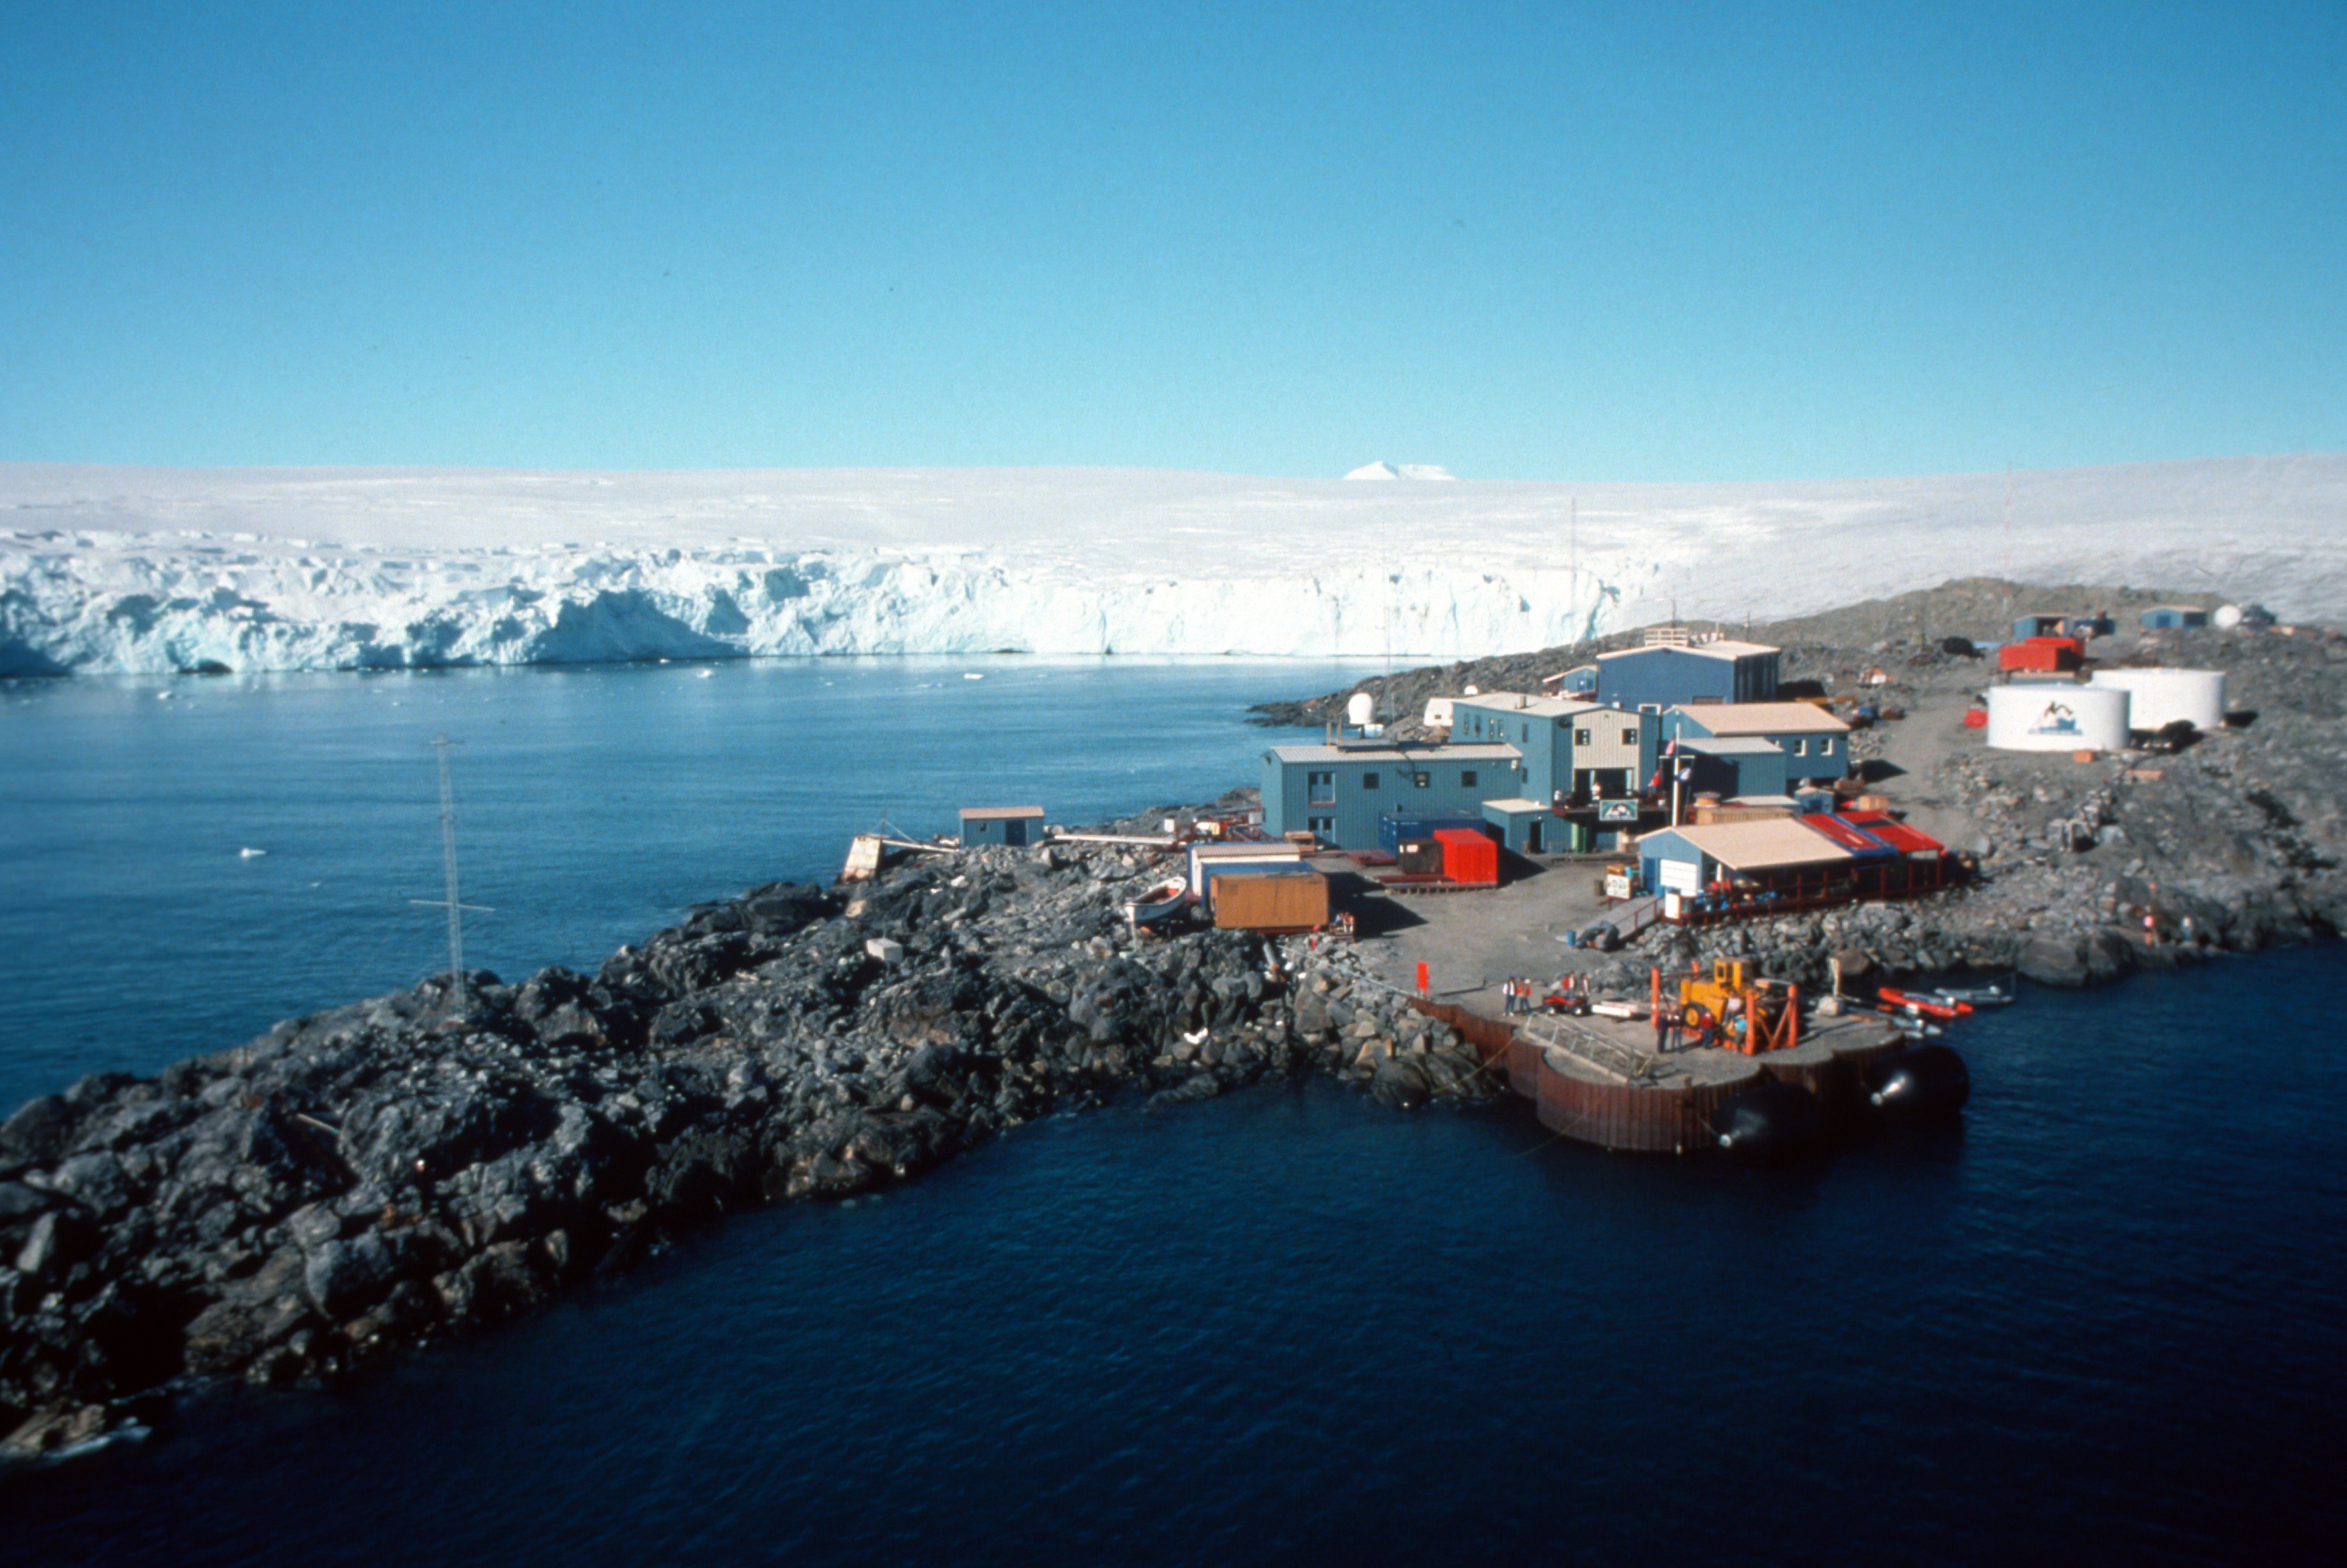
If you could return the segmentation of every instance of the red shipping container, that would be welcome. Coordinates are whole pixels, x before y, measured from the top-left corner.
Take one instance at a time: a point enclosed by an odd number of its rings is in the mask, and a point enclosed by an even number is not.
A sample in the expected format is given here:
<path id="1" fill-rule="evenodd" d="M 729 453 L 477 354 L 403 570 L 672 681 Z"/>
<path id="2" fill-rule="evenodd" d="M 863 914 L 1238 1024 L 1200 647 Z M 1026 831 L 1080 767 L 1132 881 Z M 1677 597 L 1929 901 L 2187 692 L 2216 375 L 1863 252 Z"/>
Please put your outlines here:
<path id="1" fill-rule="evenodd" d="M 1999 665 L 2002 670 L 2055 672 L 2078 670 L 2084 662 L 2085 646 L 2078 640 L 2066 638 L 2033 638 L 2024 641 L 2004 644 L 1999 651 Z"/>
<path id="2" fill-rule="evenodd" d="M 1442 845 L 1443 873 L 1450 882 L 1476 886 L 1495 886 L 1498 880 L 1498 845 L 1491 838 L 1481 833 L 1464 829 L 1437 829 L 1434 839 Z"/>

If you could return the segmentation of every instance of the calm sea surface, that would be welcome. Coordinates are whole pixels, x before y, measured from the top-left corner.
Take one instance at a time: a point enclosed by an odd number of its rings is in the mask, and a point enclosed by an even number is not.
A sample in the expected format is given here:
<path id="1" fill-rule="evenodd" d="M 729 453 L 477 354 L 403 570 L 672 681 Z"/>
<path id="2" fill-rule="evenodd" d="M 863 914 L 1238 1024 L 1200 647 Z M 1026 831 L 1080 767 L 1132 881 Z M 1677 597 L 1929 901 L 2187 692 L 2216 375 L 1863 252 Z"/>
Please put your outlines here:
<path id="1" fill-rule="evenodd" d="M 0 682 L 0 1103 L 9 1107 L 97 1068 L 152 1071 L 180 1057 L 240 1043 L 280 1019 L 405 987 L 448 967 L 446 913 L 412 901 L 443 897 L 442 835 L 433 738 L 449 736 L 462 901 L 495 911 L 465 917 L 465 960 L 514 981 L 551 962 L 591 971 L 612 948 L 675 921 L 692 904 L 774 879 L 831 879 L 853 835 L 885 820 L 913 835 L 956 831 L 961 805 L 1042 804 L 1059 824 L 1094 822 L 1258 782 L 1258 753 L 1281 735 L 1243 723 L 1248 703 L 1349 684 L 1362 667 L 1216 660 L 1166 664 L 995 660 L 832 660 L 202 679 Z"/>
<path id="2" fill-rule="evenodd" d="M 327 1395 L 227 1395 L 146 1443 L 0 1481 L 0 1562 L 1143 1562 L 2085 1563 L 2337 1561 L 2347 1367 L 2347 1166 L 2337 1155 L 2338 1045 L 2305 1005 L 2337 984 L 2339 950 L 2277 952 L 2086 996 L 2041 992 L 1960 1032 L 1976 1090 L 1961 1127 L 1876 1142 L 1793 1170 L 1614 1157 L 1547 1139 L 1524 1106 L 1399 1115 L 1324 1083 L 1265 1089 L 1168 1112 L 1125 1107 L 1034 1124 L 884 1198 L 744 1215 L 548 1314 Z M 12 1102 L 97 1066 L 142 1068 L 437 968 L 439 852 L 429 735 L 456 736 L 467 898 L 497 907 L 467 929 L 467 957 L 515 977 L 549 959 L 584 966 L 702 897 L 776 876 L 828 876 L 849 833 L 884 812 L 912 831 L 948 826 L 954 804 L 1038 802 L 1064 820 L 1208 794 L 1253 775 L 1245 702 L 1338 683 L 1337 671 L 1009 662 L 644 669 L 223 683 L 15 689 L 0 712 L 3 1085 Z"/>

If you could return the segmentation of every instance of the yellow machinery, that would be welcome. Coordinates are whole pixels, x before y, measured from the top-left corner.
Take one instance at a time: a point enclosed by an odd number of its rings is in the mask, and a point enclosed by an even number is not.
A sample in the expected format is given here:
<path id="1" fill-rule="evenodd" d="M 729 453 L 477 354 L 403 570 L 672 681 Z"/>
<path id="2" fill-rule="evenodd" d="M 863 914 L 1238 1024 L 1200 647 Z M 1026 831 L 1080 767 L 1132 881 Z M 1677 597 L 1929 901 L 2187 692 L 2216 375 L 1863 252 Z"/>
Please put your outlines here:
<path id="1" fill-rule="evenodd" d="M 1669 1017 L 1702 1041 L 1748 1055 L 1795 1046 L 1799 1037 L 1798 989 L 1787 982 L 1748 976 L 1744 959 L 1714 959 L 1708 978 L 1700 968 L 1675 978 L 1678 999 L 1668 1014 L 1665 1013 L 1664 977 L 1658 968 L 1653 973 L 1654 1003 L 1656 1019 Z"/>

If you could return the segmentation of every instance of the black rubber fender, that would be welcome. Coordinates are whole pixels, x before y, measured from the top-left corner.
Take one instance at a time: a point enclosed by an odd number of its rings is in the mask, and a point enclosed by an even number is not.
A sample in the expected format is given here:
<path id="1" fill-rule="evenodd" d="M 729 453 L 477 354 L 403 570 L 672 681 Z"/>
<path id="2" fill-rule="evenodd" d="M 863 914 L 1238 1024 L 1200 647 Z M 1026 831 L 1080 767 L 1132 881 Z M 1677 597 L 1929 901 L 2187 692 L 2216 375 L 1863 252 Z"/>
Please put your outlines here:
<path id="1" fill-rule="evenodd" d="M 1929 1121 L 1952 1117 L 1961 1112 L 1969 1098 L 1969 1073 L 1961 1057 L 1951 1047 L 1936 1043 L 1922 1043 L 1888 1052 L 1866 1065 L 1863 1078 L 1870 1103 L 1884 1116 L 1901 1121 Z"/>
<path id="2" fill-rule="evenodd" d="M 1738 1157 L 1763 1159 L 1800 1152 L 1815 1144 L 1822 1135 L 1824 1120 L 1821 1107 L 1813 1093 L 1799 1086 L 1769 1079 L 1730 1097 L 1714 1111 L 1709 1123 L 1719 1146 Z"/>

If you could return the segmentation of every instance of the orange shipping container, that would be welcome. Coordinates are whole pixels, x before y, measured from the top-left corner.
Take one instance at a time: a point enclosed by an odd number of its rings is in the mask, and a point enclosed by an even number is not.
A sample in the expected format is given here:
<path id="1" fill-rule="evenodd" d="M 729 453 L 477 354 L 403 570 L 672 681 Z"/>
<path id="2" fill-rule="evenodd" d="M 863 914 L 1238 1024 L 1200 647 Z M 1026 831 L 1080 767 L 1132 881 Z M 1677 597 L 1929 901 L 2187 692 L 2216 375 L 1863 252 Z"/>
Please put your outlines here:
<path id="1" fill-rule="evenodd" d="M 1487 835 L 1466 829 L 1439 829 L 1433 836 L 1442 845 L 1444 876 L 1451 882 L 1473 886 L 1495 886 L 1498 880 L 1497 844 Z"/>
<path id="2" fill-rule="evenodd" d="M 1327 925 L 1329 914 L 1327 877 L 1318 872 L 1225 875 L 1214 878 L 1214 923 L 1216 928 L 1258 930 L 1310 930 Z"/>

